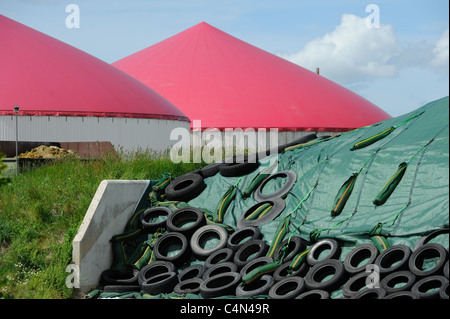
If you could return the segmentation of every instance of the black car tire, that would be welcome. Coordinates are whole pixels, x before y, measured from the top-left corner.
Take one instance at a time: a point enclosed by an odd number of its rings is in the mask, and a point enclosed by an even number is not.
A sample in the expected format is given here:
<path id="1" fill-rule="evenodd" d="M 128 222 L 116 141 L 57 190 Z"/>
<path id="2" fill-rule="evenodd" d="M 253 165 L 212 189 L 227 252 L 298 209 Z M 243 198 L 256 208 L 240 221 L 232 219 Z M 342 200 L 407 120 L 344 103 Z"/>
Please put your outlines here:
<path id="1" fill-rule="evenodd" d="M 261 238 L 261 234 L 260 230 L 256 227 L 245 227 L 237 230 L 229 236 L 227 243 L 227 247 L 234 251 L 234 252 L 238 250 L 247 240 L 252 240 L 259 239 Z"/>
<path id="2" fill-rule="evenodd" d="M 220 162 L 218 163 L 212 163 L 200 169 L 200 174 L 205 178 L 211 177 L 214 176 L 219 172 L 219 168 L 222 163 Z"/>
<path id="3" fill-rule="evenodd" d="M 206 268 L 210 268 L 220 263 L 233 261 L 234 253 L 230 248 L 223 248 L 214 252 L 207 258 L 205 262 L 205 266 Z"/>
<path id="4" fill-rule="evenodd" d="M 275 251 L 273 256 L 274 260 L 278 260 L 279 256 L 280 258 L 281 249 L 289 242 L 286 252 L 286 253 L 283 259 L 283 263 L 291 260 L 299 253 L 305 250 L 306 248 L 306 244 L 303 239 L 297 236 L 294 236 L 289 239 L 289 238 L 285 240 L 279 245 Z"/>
<path id="5" fill-rule="evenodd" d="M 284 170 L 273 174 L 267 178 L 259 185 L 254 194 L 254 198 L 257 202 L 261 202 L 273 198 L 284 198 L 289 192 L 292 188 L 296 181 L 297 177 L 296 172 L 289 170 Z M 266 194 L 262 192 L 264 188 L 270 180 L 277 178 L 278 177 L 285 177 L 286 179 L 285 183 L 277 190 L 272 193 Z"/>
<path id="6" fill-rule="evenodd" d="M 144 211 L 140 216 L 141 225 L 143 226 L 144 230 L 148 231 L 149 232 L 154 232 L 158 230 L 160 228 L 166 228 L 166 222 L 168 217 L 172 212 L 169 208 L 165 207 L 154 207 Z M 164 217 L 162 221 L 160 221 L 152 222 L 152 218 L 153 219 L 160 217 L 160 215 Z"/>
<path id="7" fill-rule="evenodd" d="M 274 299 L 294 299 L 305 291 L 306 288 L 304 279 L 300 277 L 296 276 L 291 276 L 286 278 L 274 284 L 270 289 L 268 294 L 269 298 Z"/>
<path id="8" fill-rule="evenodd" d="M 106 270 L 101 273 L 101 282 L 106 285 L 133 285 L 138 283 L 138 276 L 139 270 L 137 269 L 130 269 L 124 272 L 120 272 L 109 269 Z"/>
<path id="9" fill-rule="evenodd" d="M 415 283 L 411 290 L 411 291 L 419 296 L 419 299 L 440 299 L 440 289 L 445 286 L 446 283 L 448 283 L 448 279 L 443 276 L 436 275 L 434 276 L 424 277 Z"/>
<path id="10" fill-rule="evenodd" d="M 311 248 L 307 255 L 306 259 L 309 265 L 313 266 L 318 263 L 325 260 L 332 259 L 338 259 L 340 255 L 341 251 L 341 247 L 338 241 L 333 239 L 323 239 L 314 244 Z M 321 254 L 324 250 L 329 250 L 328 254 L 325 257 L 319 258 Z"/>
<path id="11" fill-rule="evenodd" d="M 331 292 L 339 288 L 346 281 L 347 277 L 343 263 L 341 261 L 334 259 L 328 259 L 320 262 L 314 265 L 308 272 L 305 278 L 305 282 L 308 289 L 311 290 L 315 289 L 324 290 Z M 325 281 L 322 281 L 330 275 L 333 276 Z"/>
<path id="12" fill-rule="evenodd" d="M 253 240 L 247 242 L 242 246 L 239 249 L 234 256 L 233 260 L 236 265 L 240 268 L 244 267 L 249 261 L 263 256 L 267 253 L 269 246 L 262 240 Z"/>
<path id="13" fill-rule="evenodd" d="M 263 256 L 251 260 L 241 268 L 240 273 L 240 274 L 242 278 L 244 277 L 253 270 L 259 267 L 270 263 L 273 262 L 273 258 L 265 256 Z"/>
<path id="14" fill-rule="evenodd" d="M 140 285 L 148 279 L 152 277 L 163 273 L 170 272 L 175 272 L 177 271 L 175 266 L 173 263 L 165 261 L 152 261 L 152 262 L 146 265 L 139 271 L 138 278 L 138 282 Z"/>
<path id="15" fill-rule="evenodd" d="M 301 137 L 283 145 L 282 146 L 282 150 L 283 152 L 285 148 L 296 145 L 306 143 L 310 141 L 318 138 L 317 134 L 313 133 L 312 133 L 305 136 Z"/>
<path id="16" fill-rule="evenodd" d="M 426 235 L 421 237 L 414 247 L 413 250 L 414 251 L 420 247 L 426 244 L 431 240 L 442 234 L 449 233 L 449 228 L 442 228 L 444 229 L 440 229 L 433 231 L 430 233 Z"/>
<path id="17" fill-rule="evenodd" d="M 232 262 L 226 262 L 218 264 L 210 268 L 207 268 L 203 274 L 202 277 L 203 280 L 206 280 L 211 277 L 224 273 L 232 272 L 236 272 L 239 270 L 238 269 L 237 265 Z"/>
<path id="18" fill-rule="evenodd" d="M 257 296 L 262 295 L 266 295 L 274 284 L 274 280 L 272 276 L 268 275 L 263 275 L 262 277 L 246 285 L 241 284 L 237 286 L 235 293 L 237 297 L 248 298 Z"/>
<path id="19" fill-rule="evenodd" d="M 346 270 L 350 275 L 354 275 L 366 269 L 367 265 L 374 263 L 379 254 L 379 251 L 375 245 L 370 243 L 366 244 L 362 244 L 357 246 L 350 251 L 346 256 L 344 261 L 344 265 Z M 361 264 L 362 260 L 365 263 Z"/>
<path id="20" fill-rule="evenodd" d="M 415 283 L 416 281 L 416 275 L 410 271 L 404 270 L 402 271 L 394 272 L 389 274 L 382 279 L 380 283 L 380 287 L 384 289 L 388 295 L 394 293 L 401 291 L 410 291 Z M 403 283 L 403 285 L 399 286 L 398 283 Z"/>
<path id="21" fill-rule="evenodd" d="M 205 224 L 205 217 L 203 211 L 197 208 L 193 207 L 186 207 L 175 211 L 167 217 L 167 228 L 169 232 L 176 232 L 180 233 L 184 235 L 189 239 L 196 230 Z M 187 226 L 184 224 L 189 223 Z"/>
<path id="22" fill-rule="evenodd" d="M 196 230 L 192 236 L 190 241 L 192 253 L 200 259 L 204 260 L 208 258 L 212 253 L 225 247 L 227 243 L 228 237 L 228 233 L 225 228 L 217 225 L 205 225 Z M 203 248 L 202 245 L 203 240 L 207 238 L 209 235 L 213 235 L 219 237 L 219 242 L 213 248 L 207 249 Z"/>
<path id="23" fill-rule="evenodd" d="M 263 225 L 273 220 L 279 216 L 282 212 L 285 209 L 286 205 L 284 200 L 280 198 L 272 198 L 267 200 L 257 203 L 249 208 L 240 218 L 237 223 L 237 227 L 240 229 L 246 227 L 258 227 Z M 255 219 L 251 220 L 246 220 L 247 217 L 251 215 L 254 211 L 262 205 L 268 203 L 272 205 L 271 210 L 266 214 L 260 218 Z"/>
<path id="24" fill-rule="evenodd" d="M 177 285 L 178 281 L 177 272 L 167 272 L 151 277 L 144 281 L 141 285 L 142 291 L 149 294 L 154 295 L 162 293 L 168 293 L 173 292 L 174 287 Z"/>
<path id="25" fill-rule="evenodd" d="M 448 254 L 446 249 L 442 245 L 435 243 L 427 243 L 417 248 L 411 255 L 409 259 L 409 268 L 411 272 L 420 277 L 425 277 L 435 275 L 439 275 L 443 274 L 443 269 L 445 264 L 448 260 Z M 432 268 L 428 269 L 423 269 L 424 261 L 433 258 L 438 258 L 438 260 Z"/>
<path id="26" fill-rule="evenodd" d="M 227 177 L 236 177 L 246 175 L 256 170 L 259 166 L 260 165 L 258 161 L 253 162 L 246 159 L 240 160 L 236 159 L 231 163 L 221 163 L 219 167 L 219 171 L 222 176 Z"/>
<path id="27" fill-rule="evenodd" d="M 153 250 L 154 256 L 157 260 L 169 261 L 170 262 L 177 266 L 181 265 L 186 261 L 190 251 L 188 242 L 187 238 L 183 234 L 176 232 L 167 232 L 157 240 Z M 180 248 L 179 251 L 174 255 L 169 256 L 169 250 L 173 245 L 178 246 L 179 244 Z"/>
<path id="28" fill-rule="evenodd" d="M 404 245 L 395 245 L 388 248 L 381 253 L 376 259 L 375 263 L 379 268 L 381 278 L 390 273 L 406 269 L 408 268 L 408 263 L 410 256 L 412 252 L 408 246 Z"/>
<path id="29" fill-rule="evenodd" d="M 188 279 L 181 281 L 174 287 L 173 292 L 179 294 L 189 294 L 187 293 L 193 294 L 197 294 L 200 292 L 200 288 L 201 284 L 204 281 L 200 278 L 190 278 L 192 279 Z"/>
<path id="30" fill-rule="evenodd" d="M 278 268 L 274 271 L 273 275 L 275 282 L 277 282 L 287 277 L 292 276 L 296 276 L 305 277 L 310 267 L 306 262 L 303 262 L 297 270 L 289 272 L 290 271 L 290 267 L 291 261 L 289 261 L 284 263 Z"/>
<path id="31" fill-rule="evenodd" d="M 235 272 L 229 272 L 227 273 L 223 273 L 209 278 L 203 281 L 200 287 L 200 293 L 203 298 L 212 298 L 222 296 L 234 295 L 236 288 L 240 282 L 241 278 L 240 274 Z"/>
<path id="32" fill-rule="evenodd" d="M 187 267 L 179 273 L 178 277 L 180 282 L 195 278 L 202 278 L 202 276 L 206 268 L 203 264 L 195 264 Z"/>
<path id="33" fill-rule="evenodd" d="M 204 182 L 203 177 L 198 174 L 185 174 L 171 181 L 169 185 L 165 189 L 165 193 L 167 200 L 172 201 L 182 201 L 187 202 L 201 194 L 206 187 L 206 185 Z"/>
<path id="34" fill-rule="evenodd" d="M 367 284 L 366 283 L 367 277 L 371 274 L 367 272 L 361 272 L 357 274 L 356 274 L 346 281 L 344 285 L 343 284 L 342 292 L 344 296 L 350 298 L 357 294 L 359 292 L 366 289 Z"/>

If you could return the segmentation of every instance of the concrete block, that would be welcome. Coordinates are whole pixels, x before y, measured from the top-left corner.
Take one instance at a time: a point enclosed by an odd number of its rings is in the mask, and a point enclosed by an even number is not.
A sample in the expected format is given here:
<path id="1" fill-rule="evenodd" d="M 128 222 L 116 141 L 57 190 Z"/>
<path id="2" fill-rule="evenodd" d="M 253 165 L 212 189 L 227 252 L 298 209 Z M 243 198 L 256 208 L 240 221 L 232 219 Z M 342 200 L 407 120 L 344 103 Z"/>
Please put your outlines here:
<path id="1" fill-rule="evenodd" d="M 110 267 L 112 262 L 112 247 L 110 241 L 111 237 L 123 232 L 126 224 L 134 211 L 150 182 L 145 180 L 104 180 L 100 184 L 93 198 L 81 225 L 73 241 L 73 248 L 72 257 L 73 261 L 78 268 L 79 282 L 81 291 L 86 292 L 91 290 L 97 286 L 102 272 Z"/>

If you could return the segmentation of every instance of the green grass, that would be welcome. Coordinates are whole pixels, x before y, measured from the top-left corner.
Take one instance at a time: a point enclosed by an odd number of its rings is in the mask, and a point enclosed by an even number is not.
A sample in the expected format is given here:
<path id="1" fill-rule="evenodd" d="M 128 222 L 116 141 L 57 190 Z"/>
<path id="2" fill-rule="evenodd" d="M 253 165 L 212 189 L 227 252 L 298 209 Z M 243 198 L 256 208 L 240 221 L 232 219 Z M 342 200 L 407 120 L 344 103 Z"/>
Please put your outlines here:
<path id="1" fill-rule="evenodd" d="M 135 152 L 133 153 L 123 153 L 118 156 L 108 156 L 98 160 L 87 161 L 71 160 L 63 160 L 37 168 L 26 170 L 17 176 L 12 178 L 10 184 L 0 186 L 0 298 L 14 298 L 63 299 L 75 297 L 74 290 L 66 287 L 65 281 L 69 273 L 65 272 L 66 266 L 72 262 L 72 241 L 81 223 L 100 182 L 105 179 L 142 180 L 161 178 L 164 171 L 168 171 L 175 177 L 199 168 L 203 164 L 173 164 L 167 155 L 150 152 Z"/>

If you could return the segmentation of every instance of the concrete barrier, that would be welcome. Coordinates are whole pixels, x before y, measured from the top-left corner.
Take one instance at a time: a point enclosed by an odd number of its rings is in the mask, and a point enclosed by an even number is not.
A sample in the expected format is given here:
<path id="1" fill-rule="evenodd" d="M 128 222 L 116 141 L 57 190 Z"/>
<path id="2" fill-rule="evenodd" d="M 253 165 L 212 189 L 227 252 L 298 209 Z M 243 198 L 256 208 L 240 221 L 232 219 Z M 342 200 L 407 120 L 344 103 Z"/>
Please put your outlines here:
<path id="1" fill-rule="evenodd" d="M 102 272 L 110 267 L 112 262 L 112 249 L 110 241 L 111 237 L 124 231 L 125 226 L 134 211 L 150 182 L 145 180 L 104 180 L 100 184 L 93 198 L 81 225 L 73 241 L 73 246 L 72 259 L 78 269 L 79 287 L 82 292 L 86 292 L 91 290 L 97 286 Z"/>

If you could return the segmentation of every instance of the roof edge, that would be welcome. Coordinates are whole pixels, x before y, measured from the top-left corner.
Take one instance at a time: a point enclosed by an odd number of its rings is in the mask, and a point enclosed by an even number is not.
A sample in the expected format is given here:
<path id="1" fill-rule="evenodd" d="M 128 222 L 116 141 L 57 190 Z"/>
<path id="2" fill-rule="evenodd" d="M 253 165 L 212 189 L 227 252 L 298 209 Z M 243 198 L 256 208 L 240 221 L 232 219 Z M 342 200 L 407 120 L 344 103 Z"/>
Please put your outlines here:
<path id="1" fill-rule="evenodd" d="M 154 114 L 132 113 L 108 112 L 95 112 L 73 111 L 48 111 L 32 110 L 28 111 L 19 111 L 18 114 L 20 116 L 45 116 L 68 117 L 97 117 L 126 118 L 149 119 L 153 119 L 174 120 L 181 121 L 190 122 L 189 117 L 166 114 Z M 0 111 L 0 115 L 10 115 L 14 116 L 16 115 L 14 111 Z"/>
<path id="2" fill-rule="evenodd" d="M 242 130 L 253 129 L 256 133 L 259 130 L 264 129 L 269 133 L 271 129 L 275 129 L 279 132 L 344 132 L 351 131 L 357 129 L 356 127 L 352 128 L 332 127 L 261 127 L 257 128 L 253 127 L 239 127 L 241 128 L 233 127 L 221 127 L 215 128 L 201 127 L 199 131 L 205 131 L 213 129 L 219 131 L 224 132 L 228 130 L 233 130 L 231 131 L 242 129 Z M 191 129 L 193 128 L 191 124 Z"/>

